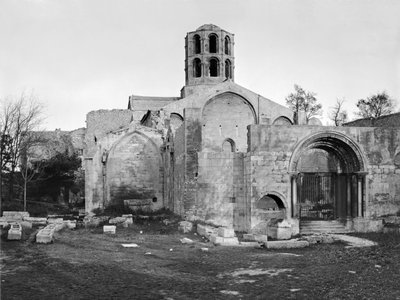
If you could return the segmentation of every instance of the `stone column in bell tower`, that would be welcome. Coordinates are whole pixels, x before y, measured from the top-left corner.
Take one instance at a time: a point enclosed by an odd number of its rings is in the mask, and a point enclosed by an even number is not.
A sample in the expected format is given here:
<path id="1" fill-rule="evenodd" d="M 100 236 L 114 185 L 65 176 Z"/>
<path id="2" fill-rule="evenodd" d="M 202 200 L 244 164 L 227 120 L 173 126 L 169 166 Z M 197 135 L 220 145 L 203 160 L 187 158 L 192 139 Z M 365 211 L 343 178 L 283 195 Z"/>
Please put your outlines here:
<path id="1" fill-rule="evenodd" d="M 187 33 L 185 40 L 185 85 L 181 92 L 183 98 L 210 85 L 218 84 L 227 80 L 234 80 L 234 71 L 235 67 L 234 54 L 234 35 L 226 31 L 215 25 L 207 24 L 200 27 L 195 31 Z"/>

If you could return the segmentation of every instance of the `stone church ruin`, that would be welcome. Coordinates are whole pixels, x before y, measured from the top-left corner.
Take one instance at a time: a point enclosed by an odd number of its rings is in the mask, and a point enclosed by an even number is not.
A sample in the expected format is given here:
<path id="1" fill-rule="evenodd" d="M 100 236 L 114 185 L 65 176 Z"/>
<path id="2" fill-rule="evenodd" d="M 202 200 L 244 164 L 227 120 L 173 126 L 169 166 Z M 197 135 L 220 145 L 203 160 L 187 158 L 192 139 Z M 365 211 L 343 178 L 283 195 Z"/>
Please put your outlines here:
<path id="1" fill-rule="evenodd" d="M 154 210 L 166 208 L 189 219 L 197 219 L 244 232 L 264 232 L 271 219 L 284 219 L 291 227 L 292 236 L 311 228 L 314 222 L 323 227 L 355 231 L 376 231 L 380 229 L 381 217 L 396 214 L 400 208 L 400 126 L 364 127 L 350 124 L 343 127 L 329 127 L 318 125 L 307 125 L 302 114 L 295 120 L 291 110 L 235 83 L 234 35 L 210 23 L 188 33 L 185 40 L 185 84 L 178 97 L 129 96 L 128 109 L 92 111 L 88 113 L 84 153 L 86 213 L 112 205 L 125 204 L 135 209 Z"/>

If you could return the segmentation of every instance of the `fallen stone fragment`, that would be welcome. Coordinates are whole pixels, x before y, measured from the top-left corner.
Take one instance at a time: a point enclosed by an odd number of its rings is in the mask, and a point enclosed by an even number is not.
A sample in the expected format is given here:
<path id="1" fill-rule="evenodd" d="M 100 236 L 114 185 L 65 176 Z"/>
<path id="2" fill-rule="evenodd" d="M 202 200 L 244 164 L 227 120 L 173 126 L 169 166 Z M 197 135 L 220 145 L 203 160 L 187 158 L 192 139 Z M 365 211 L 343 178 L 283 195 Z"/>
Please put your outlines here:
<path id="1" fill-rule="evenodd" d="M 188 221 L 183 221 L 179 222 L 179 225 L 178 230 L 184 233 L 188 233 L 192 231 L 193 227 L 193 223 Z"/>
<path id="2" fill-rule="evenodd" d="M 184 238 L 180 239 L 181 243 L 184 244 L 190 244 L 194 243 L 194 241 L 188 238 Z"/>
<path id="3" fill-rule="evenodd" d="M 302 290 L 298 288 L 294 288 L 289 290 L 291 291 L 289 292 L 296 292 Z"/>
<path id="4" fill-rule="evenodd" d="M 231 238 L 235 237 L 235 233 L 233 228 L 219 227 L 218 230 L 218 236 L 225 238 Z"/>
<path id="5" fill-rule="evenodd" d="M 153 253 L 149 252 L 146 252 L 145 255 L 151 255 Z"/>
<path id="6" fill-rule="evenodd" d="M 218 229 L 214 227 L 206 225 L 197 224 L 197 233 L 202 236 L 208 238 L 206 239 L 210 239 L 210 236 L 213 234 L 217 234 Z"/>
<path id="7" fill-rule="evenodd" d="M 14 223 L 15 224 L 11 224 L 11 226 L 9 230 L 8 229 L 8 234 L 7 239 L 10 240 L 21 240 L 22 236 L 22 228 L 20 224 Z"/>
<path id="8" fill-rule="evenodd" d="M 242 241 L 241 243 L 240 241 L 240 246 L 247 247 L 260 248 L 260 244 L 259 242 L 249 241 L 245 242 L 247 241 Z"/>
<path id="9" fill-rule="evenodd" d="M 127 248 L 136 248 L 140 246 L 134 243 L 129 243 L 131 244 L 122 244 L 121 243 L 122 247 Z"/>
<path id="10" fill-rule="evenodd" d="M 199 249 L 204 252 L 208 252 L 209 250 L 209 248 L 204 248 L 206 247 Z"/>
<path id="11" fill-rule="evenodd" d="M 112 224 L 120 224 L 124 223 L 127 219 L 123 217 L 115 217 L 117 218 L 113 218 L 109 220 L 109 223 Z"/>
<path id="12" fill-rule="evenodd" d="M 349 271 L 349 273 L 354 274 L 356 274 L 356 271 Z"/>
<path id="13" fill-rule="evenodd" d="M 68 220 L 64 221 L 64 226 L 68 228 L 69 229 L 75 229 L 76 227 L 76 220 Z"/>
<path id="14" fill-rule="evenodd" d="M 166 219 L 162 221 L 164 225 L 168 225 L 172 223 L 170 220 Z"/>
<path id="15" fill-rule="evenodd" d="M 43 217 L 24 217 L 23 219 L 24 221 L 32 223 L 32 225 L 46 225 L 47 223 L 47 218 Z"/>
<path id="16" fill-rule="evenodd" d="M 268 249 L 276 249 L 295 248 L 301 248 L 308 247 L 310 242 L 298 240 L 285 240 L 283 241 L 270 241 L 266 244 Z"/>
<path id="17" fill-rule="evenodd" d="M 31 229 L 32 227 L 32 223 L 26 221 L 22 221 L 20 222 L 19 222 L 23 229 Z"/>
<path id="18" fill-rule="evenodd" d="M 237 237 L 230 237 L 226 238 L 218 236 L 213 234 L 213 235 L 210 236 L 210 240 L 214 245 L 229 246 L 235 246 L 239 245 L 239 241 L 238 241 Z"/>
<path id="19" fill-rule="evenodd" d="M 116 233 L 116 226 L 114 225 L 104 225 L 103 228 L 103 233 L 114 234 Z"/>
<path id="20" fill-rule="evenodd" d="M 36 236 L 36 243 L 42 243 L 47 244 L 53 242 L 54 229 L 48 228 L 46 226 L 46 228 L 39 230 L 39 231 Z"/>
<path id="21" fill-rule="evenodd" d="M 236 291 L 222 290 L 221 289 L 220 293 L 228 295 L 232 295 L 236 296 L 240 295 L 240 293 Z"/>
<path id="22" fill-rule="evenodd" d="M 13 219 L 18 219 L 22 220 L 25 217 L 30 217 L 29 212 L 21 211 L 3 211 L 3 217 L 5 217 Z"/>

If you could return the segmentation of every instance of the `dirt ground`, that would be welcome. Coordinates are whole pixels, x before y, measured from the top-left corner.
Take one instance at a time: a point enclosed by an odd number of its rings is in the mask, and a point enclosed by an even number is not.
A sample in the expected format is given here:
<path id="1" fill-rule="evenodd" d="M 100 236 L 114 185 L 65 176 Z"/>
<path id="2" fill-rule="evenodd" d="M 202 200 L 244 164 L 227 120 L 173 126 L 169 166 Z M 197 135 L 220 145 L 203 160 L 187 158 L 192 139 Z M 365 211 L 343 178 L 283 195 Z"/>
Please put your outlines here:
<path id="1" fill-rule="evenodd" d="M 135 224 L 129 228 L 118 228 L 116 235 L 104 235 L 100 228 L 67 230 L 58 233 L 53 244 L 43 245 L 34 243 L 33 234 L 25 236 L 25 240 L 14 242 L 1 240 L 1 299 L 208 299 L 400 299 L 400 234 L 376 234 L 360 235 L 378 242 L 379 247 L 347 248 L 342 243 L 313 245 L 307 248 L 276 251 L 246 247 L 231 247 L 213 246 L 196 235 L 177 233 L 177 223 L 166 225 L 159 221 L 141 224 Z M 192 238 L 196 243 L 190 245 L 179 242 L 182 237 Z M 123 248 L 122 243 L 137 243 L 139 248 Z M 200 248 L 208 248 L 207 252 Z"/>

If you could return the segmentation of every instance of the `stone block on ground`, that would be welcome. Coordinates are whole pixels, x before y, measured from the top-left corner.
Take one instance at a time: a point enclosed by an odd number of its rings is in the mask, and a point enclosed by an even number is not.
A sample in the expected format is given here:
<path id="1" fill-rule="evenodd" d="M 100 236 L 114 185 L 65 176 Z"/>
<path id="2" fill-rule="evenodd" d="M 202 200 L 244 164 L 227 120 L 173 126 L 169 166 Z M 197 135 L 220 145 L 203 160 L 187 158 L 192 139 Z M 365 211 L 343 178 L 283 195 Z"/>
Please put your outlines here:
<path id="1" fill-rule="evenodd" d="M 76 220 L 65 220 L 64 223 L 64 227 L 68 228 L 69 229 L 75 229 L 77 224 Z"/>
<path id="2" fill-rule="evenodd" d="M 219 227 L 218 230 L 218 236 L 226 238 L 231 238 L 235 237 L 235 233 L 233 228 Z"/>
<path id="3" fill-rule="evenodd" d="M 116 226 L 114 225 L 104 225 L 103 228 L 103 233 L 111 234 L 115 234 L 116 232 Z"/>
<path id="4" fill-rule="evenodd" d="M 268 226 L 268 236 L 269 236 L 274 239 L 281 240 L 286 240 L 291 239 L 292 235 L 292 225 L 285 220 L 282 220 Z"/>
<path id="5" fill-rule="evenodd" d="M 3 211 L 3 217 L 5 217 L 15 219 L 21 219 L 21 220 L 25 217 L 30 217 L 29 212 L 21 211 Z"/>
<path id="6" fill-rule="evenodd" d="M 184 238 L 180 239 L 181 243 L 184 244 L 193 244 L 194 242 L 194 241 L 188 238 Z"/>
<path id="7" fill-rule="evenodd" d="M 179 225 L 178 230 L 184 233 L 188 233 L 192 231 L 193 227 L 193 223 L 188 221 L 183 221 L 179 222 Z"/>
<path id="8" fill-rule="evenodd" d="M 114 217 L 116 218 L 112 218 L 109 220 L 109 224 L 120 224 L 124 223 L 127 219 L 128 218 L 122 217 Z"/>
<path id="9" fill-rule="evenodd" d="M 217 235 L 218 229 L 214 227 L 206 225 L 197 224 L 197 232 L 198 234 L 207 238 L 210 239 L 210 236 L 213 234 Z"/>
<path id="10" fill-rule="evenodd" d="M 45 243 L 43 244 L 51 243 L 53 240 L 54 230 L 46 227 L 46 228 L 39 230 L 39 231 L 36 236 L 36 243 Z"/>
<path id="11" fill-rule="evenodd" d="M 86 228 L 91 227 L 96 227 L 100 226 L 100 223 L 108 221 L 109 217 L 107 216 L 86 216 L 83 220 L 84 225 Z"/>
<path id="12" fill-rule="evenodd" d="M 131 214 L 123 214 L 121 217 L 126 219 L 125 222 L 127 224 L 133 224 L 133 215 Z"/>
<path id="13" fill-rule="evenodd" d="M 251 234 L 247 233 L 245 234 L 243 234 L 243 240 L 248 241 L 255 241 L 255 235 L 250 233 Z"/>
<path id="14" fill-rule="evenodd" d="M 235 246 L 239 245 L 239 241 L 238 241 L 237 237 L 228 237 L 226 238 L 218 236 L 218 235 L 213 234 L 210 236 L 210 240 L 214 245 L 229 246 Z"/>
<path id="15" fill-rule="evenodd" d="M 47 219 L 47 221 L 48 224 L 62 224 L 64 220 L 62 219 L 64 218 L 51 218 L 53 217 Z"/>
<path id="16" fill-rule="evenodd" d="M 270 241 L 266 244 L 268 249 L 280 249 L 299 248 L 309 247 L 309 242 L 305 241 L 297 240 L 286 240 L 282 241 Z"/>
<path id="17" fill-rule="evenodd" d="M 31 229 L 32 227 L 32 223 L 27 221 L 20 221 L 19 223 L 22 227 L 24 229 Z"/>
<path id="18" fill-rule="evenodd" d="M 11 226 L 9 230 L 8 229 L 8 234 L 7 239 L 10 240 L 21 240 L 22 236 L 22 228 L 20 224 L 14 223 L 15 224 L 11 224 Z"/>
<path id="19" fill-rule="evenodd" d="M 29 222 L 33 224 L 31 225 L 46 225 L 47 223 L 47 218 L 43 217 L 24 217 L 23 220 Z"/>
<path id="20" fill-rule="evenodd" d="M 254 239 L 256 242 L 263 243 L 267 243 L 268 241 L 268 237 L 267 235 L 257 234 L 255 236 L 254 234 Z"/>

